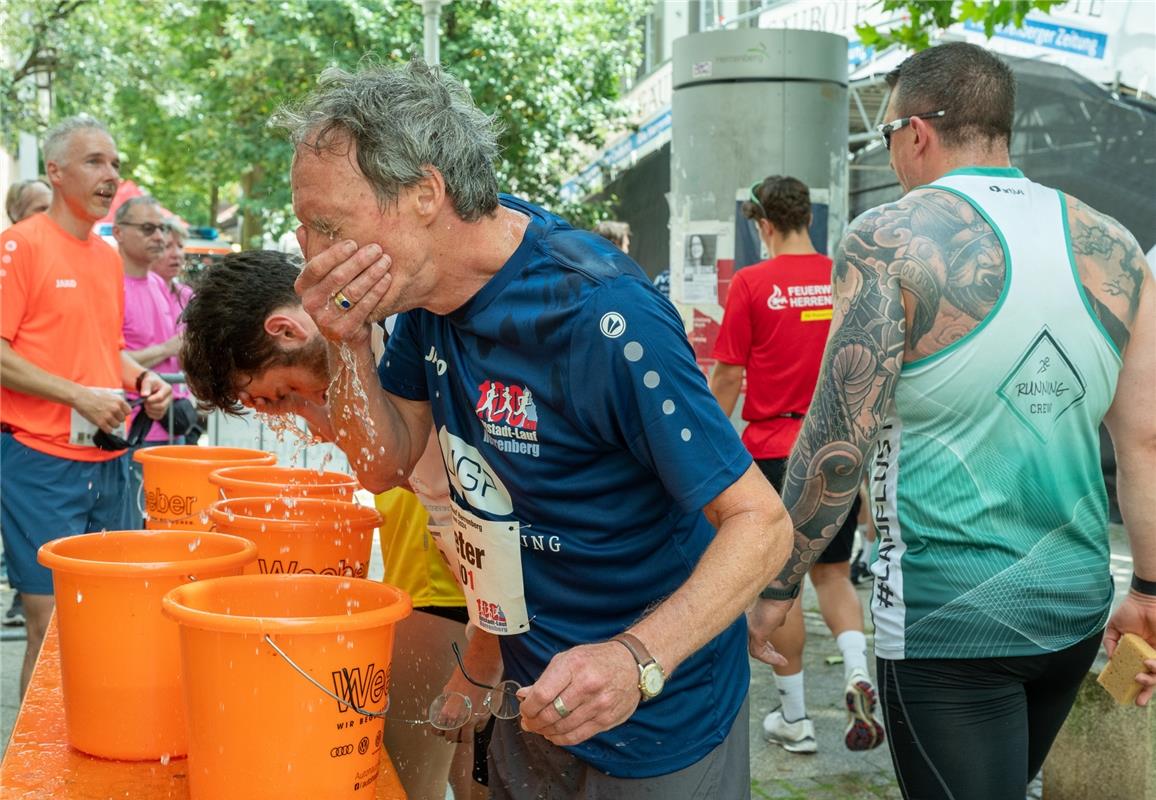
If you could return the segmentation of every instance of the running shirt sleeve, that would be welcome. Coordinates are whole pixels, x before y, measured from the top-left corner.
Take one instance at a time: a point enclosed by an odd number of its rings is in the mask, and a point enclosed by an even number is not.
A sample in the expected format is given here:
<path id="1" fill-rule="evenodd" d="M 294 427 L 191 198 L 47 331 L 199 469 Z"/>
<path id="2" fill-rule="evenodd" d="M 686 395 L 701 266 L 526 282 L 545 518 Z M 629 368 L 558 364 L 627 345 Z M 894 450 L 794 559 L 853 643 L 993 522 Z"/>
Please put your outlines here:
<path id="1" fill-rule="evenodd" d="M 393 331 L 389 335 L 384 354 L 378 366 L 379 382 L 386 391 L 408 400 L 429 401 L 429 396 L 420 345 L 420 333 L 416 318 L 417 311 L 397 314 Z"/>
<path id="2" fill-rule="evenodd" d="M 671 496 L 688 512 L 700 510 L 738 479 L 752 461 L 713 397 L 697 364 L 678 315 L 670 304 L 661 301 L 654 288 L 633 277 L 621 277 L 594 291 L 573 326 L 569 367 L 570 397 L 583 399 L 572 412 L 593 437 L 622 446 L 657 476 Z"/>
<path id="3" fill-rule="evenodd" d="M 27 309 L 29 288 L 28 284 L 29 256 L 30 250 L 24 237 L 13 233 L 11 228 L 0 237 L 0 257 L 4 261 L 0 268 L 0 337 L 12 342 L 18 333 Z"/>
<path id="4" fill-rule="evenodd" d="M 751 346 L 753 325 L 750 310 L 750 290 L 749 283 L 740 271 L 735 276 L 729 291 L 723 319 L 718 336 L 713 349 L 712 357 L 727 364 L 747 366 Z"/>

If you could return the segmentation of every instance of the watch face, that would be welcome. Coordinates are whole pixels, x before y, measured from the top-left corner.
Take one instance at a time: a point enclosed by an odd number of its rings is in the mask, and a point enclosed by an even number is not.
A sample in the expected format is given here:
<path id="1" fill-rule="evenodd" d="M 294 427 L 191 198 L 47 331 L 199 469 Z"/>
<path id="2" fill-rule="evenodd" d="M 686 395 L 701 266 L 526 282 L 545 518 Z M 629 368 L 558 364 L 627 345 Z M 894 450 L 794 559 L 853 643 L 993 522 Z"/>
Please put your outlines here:
<path id="1" fill-rule="evenodd" d="M 642 669 L 640 679 L 640 687 L 643 694 L 648 698 L 652 698 L 661 692 L 665 683 L 665 677 L 660 667 L 656 664 L 652 663 Z"/>

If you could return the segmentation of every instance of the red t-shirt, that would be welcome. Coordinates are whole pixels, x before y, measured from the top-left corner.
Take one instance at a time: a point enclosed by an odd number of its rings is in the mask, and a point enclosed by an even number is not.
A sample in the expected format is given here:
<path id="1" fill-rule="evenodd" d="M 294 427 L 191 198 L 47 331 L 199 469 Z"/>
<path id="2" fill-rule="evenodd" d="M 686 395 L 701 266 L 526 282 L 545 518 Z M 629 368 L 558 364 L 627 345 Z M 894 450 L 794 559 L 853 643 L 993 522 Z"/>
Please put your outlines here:
<path id="1" fill-rule="evenodd" d="M 831 274 L 833 261 L 821 254 L 785 255 L 744 268 L 735 274 L 728 295 L 723 322 L 712 355 L 721 362 L 746 368 L 747 391 L 742 417 L 749 423 L 741 439 L 756 459 L 787 458 L 797 436 L 815 388 L 832 315 Z"/>

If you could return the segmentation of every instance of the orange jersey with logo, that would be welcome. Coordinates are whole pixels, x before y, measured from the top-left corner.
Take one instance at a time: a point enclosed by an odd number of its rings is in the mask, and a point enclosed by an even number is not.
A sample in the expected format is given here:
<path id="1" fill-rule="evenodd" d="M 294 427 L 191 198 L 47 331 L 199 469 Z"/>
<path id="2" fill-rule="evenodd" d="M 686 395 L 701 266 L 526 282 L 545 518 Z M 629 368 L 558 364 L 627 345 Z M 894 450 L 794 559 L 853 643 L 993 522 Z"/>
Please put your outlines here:
<path id="1" fill-rule="evenodd" d="M 0 334 L 17 354 L 41 369 L 91 388 L 122 389 L 123 266 L 117 252 L 92 232 L 85 241 L 78 240 L 45 214 L 35 214 L 0 234 Z M 93 447 L 68 444 L 72 412 L 69 406 L 5 388 L 0 389 L 0 419 L 23 445 L 47 454 L 78 461 L 106 461 L 119 455 Z"/>

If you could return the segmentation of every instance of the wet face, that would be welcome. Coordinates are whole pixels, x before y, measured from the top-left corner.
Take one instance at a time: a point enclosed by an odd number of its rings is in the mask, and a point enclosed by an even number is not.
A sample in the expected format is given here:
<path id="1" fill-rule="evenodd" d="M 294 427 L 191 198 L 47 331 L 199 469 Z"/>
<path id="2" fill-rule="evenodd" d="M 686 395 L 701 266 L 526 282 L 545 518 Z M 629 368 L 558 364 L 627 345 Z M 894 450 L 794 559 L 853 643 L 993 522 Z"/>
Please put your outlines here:
<path id="1" fill-rule="evenodd" d="M 134 265 L 147 266 L 164 256 L 168 236 L 168 232 L 160 207 L 154 204 L 142 204 L 132 207 L 128 212 L 125 219 L 114 225 L 113 231 L 124 259 Z"/>
<path id="2" fill-rule="evenodd" d="M 120 161 L 114 142 L 106 133 L 94 128 L 82 128 L 72 132 L 60 161 L 48 161 L 46 168 L 55 191 L 69 211 L 79 219 L 93 222 L 107 215 L 118 185 Z"/>
<path id="3" fill-rule="evenodd" d="M 283 362 L 268 368 L 252 376 L 240 378 L 236 385 L 239 400 L 247 407 L 259 407 L 266 404 L 276 404 L 286 399 L 299 398 L 318 404 L 325 404 L 330 381 L 327 346 L 320 334 L 315 334 L 307 343 L 292 351 L 283 351 Z"/>
<path id="4" fill-rule="evenodd" d="M 294 211 L 300 223 L 297 235 L 304 257 L 310 260 L 342 240 L 352 239 L 359 248 L 376 242 L 391 259 L 391 284 L 375 315 L 379 318 L 416 307 L 428 287 L 421 285 L 421 268 L 427 259 L 426 231 L 409 210 L 409 191 L 403 190 L 398 202 L 382 210 L 370 184 L 356 163 L 356 149 L 347 137 L 338 136 L 327 142 L 331 146 L 319 153 L 309 147 L 298 147 L 291 174 Z"/>

